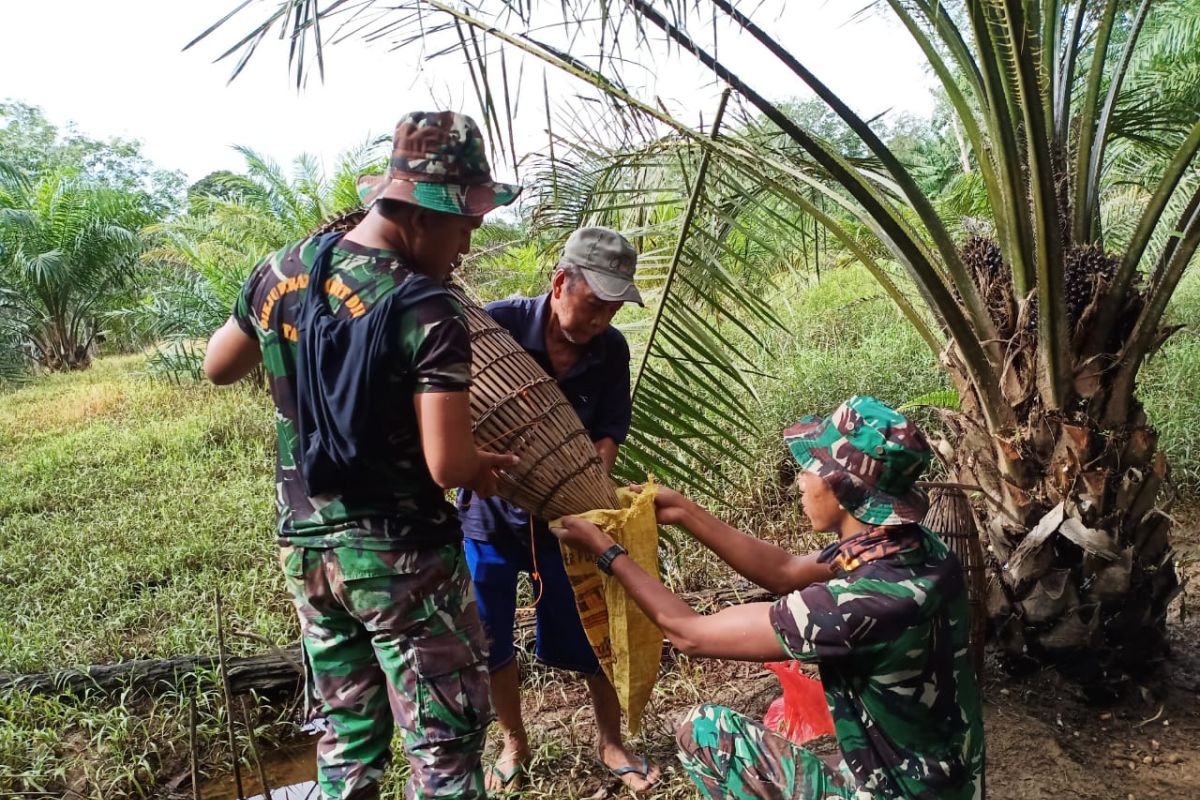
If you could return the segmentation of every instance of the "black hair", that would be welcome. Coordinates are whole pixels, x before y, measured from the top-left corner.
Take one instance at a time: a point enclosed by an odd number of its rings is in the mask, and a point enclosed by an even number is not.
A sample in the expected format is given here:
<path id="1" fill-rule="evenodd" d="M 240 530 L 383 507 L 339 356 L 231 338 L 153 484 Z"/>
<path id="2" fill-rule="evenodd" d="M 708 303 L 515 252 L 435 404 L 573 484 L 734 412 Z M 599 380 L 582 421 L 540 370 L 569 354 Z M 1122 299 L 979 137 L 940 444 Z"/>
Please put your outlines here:
<path id="1" fill-rule="evenodd" d="M 391 221 L 397 221 L 404 218 L 415 209 L 414 205 L 400 200 L 385 198 L 381 198 L 376 201 L 375 205 L 380 214 Z"/>

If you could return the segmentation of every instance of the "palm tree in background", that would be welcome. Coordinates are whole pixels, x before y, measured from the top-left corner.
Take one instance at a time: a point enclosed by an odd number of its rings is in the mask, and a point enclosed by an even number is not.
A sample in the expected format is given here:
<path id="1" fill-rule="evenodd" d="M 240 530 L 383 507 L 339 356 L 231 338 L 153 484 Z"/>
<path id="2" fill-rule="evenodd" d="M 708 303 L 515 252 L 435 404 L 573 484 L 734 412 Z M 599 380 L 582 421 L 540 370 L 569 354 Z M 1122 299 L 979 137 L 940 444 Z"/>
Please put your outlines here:
<path id="1" fill-rule="evenodd" d="M 0 169 L 0 357 L 2 377 L 16 378 L 30 362 L 49 370 L 83 369 L 89 366 L 105 322 L 119 298 L 125 298 L 137 273 L 143 242 L 140 231 L 151 219 L 145 195 L 81 180 L 74 171 L 63 167 L 32 179 L 14 169 Z"/>
<path id="2" fill-rule="evenodd" d="M 313 59 L 322 68 L 326 41 L 352 35 L 466 57 L 487 130 L 503 148 L 511 117 L 516 57 L 537 58 L 595 89 L 611 127 L 638 134 L 657 153 L 670 141 L 700 155 L 674 193 L 675 247 L 662 246 L 658 307 L 645 346 L 637 394 L 638 445 L 649 462 L 687 471 L 686 450 L 738 455 L 737 408 L 754 389 L 729 329 L 740 326 L 750 338 L 770 321 L 770 309 L 744 281 L 758 254 L 786 246 L 800 212 L 820 222 L 837 244 L 869 267 L 932 347 L 958 392 L 959 410 L 945 414 L 955 436 L 942 448 L 954 480 L 979 488 L 988 543 L 996 559 L 988 605 L 1005 651 L 1016 661 L 1032 657 L 1066 664 L 1087 686 L 1106 691 L 1165 653 L 1164 613 L 1178 585 L 1169 540 L 1170 518 L 1160 504 L 1169 469 L 1136 396 L 1137 372 L 1169 334 L 1163 315 L 1200 242 L 1200 123 L 1196 93 L 1197 0 L 1027 0 L 885 0 L 884 6 L 922 50 L 951 110 L 980 218 L 965 227 L 863 119 L 804 66 L 768 27 L 783 4 L 608 2 L 380 2 L 358 0 L 319 7 L 315 0 L 277 0 L 252 34 L 232 49 L 242 67 L 258 41 L 276 26 L 290 39 L 298 81 Z M 639 60 L 687 56 L 731 89 L 734 105 L 748 112 L 728 126 L 698 127 L 632 88 Z M 734 72 L 719 57 L 732 41 L 772 59 L 836 113 L 870 160 L 859 163 L 766 96 L 772 88 Z M 657 172 L 626 146 L 620 191 L 637 188 L 646 220 L 654 220 Z M 582 174 L 579 155 L 598 147 L 565 148 L 552 137 L 548 192 Z M 582 216 L 611 207 L 613 195 L 579 186 Z"/>

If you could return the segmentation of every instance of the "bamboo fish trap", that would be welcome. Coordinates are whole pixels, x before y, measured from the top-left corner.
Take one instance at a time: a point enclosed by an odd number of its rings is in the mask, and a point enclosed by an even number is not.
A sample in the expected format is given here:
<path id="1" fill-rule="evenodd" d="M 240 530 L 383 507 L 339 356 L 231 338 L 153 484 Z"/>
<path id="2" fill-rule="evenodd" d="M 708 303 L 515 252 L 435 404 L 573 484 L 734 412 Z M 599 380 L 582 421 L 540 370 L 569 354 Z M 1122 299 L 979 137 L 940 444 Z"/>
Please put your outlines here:
<path id="1" fill-rule="evenodd" d="M 499 496 L 541 518 L 549 519 L 596 509 L 618 508 L 620 503 L 584 426 L 557 384 L 517 342 L 481 308 L 463 287 L 451 284 L 451 293 L 465 310 L 472 344 L 472 370 L 471 407 L 476 446 L 490 451 L 513 453 L 521 459 L 517 466 L 501 473 L 498 483 Z M 366 213 L 358 209 L 326 222 L 316 233 L 320 234 L 351 229 Z"/>
<path id="2" fill-rule="evenodd" d="M 615 490 L 580 419 L 555 382 L 519 344 L 458 286 L 451 286 L 451 292 L 466 311 L 472 346 L 472 376 L 471 403 L 475 440 L 479 448 L 519 455 L 520 463 L 510 471 L 501 472 L 498 495 L 544 520 L 596 509 L 620 507 Z"/>
<path id="3" fill-rule="evenodd" d="M 977 532 L 976 522 L 967 496 L 961 489 L 940 487 L 930 490 L 930 507 L 923 521 L 925 526 L 942 537 L 961 562 L 967 585 L 969 612 L 969 644 L 977 675 L 982 677 L 983 671 L 987 616 L 985 605 L 985 571 L 982 548 Z"/>

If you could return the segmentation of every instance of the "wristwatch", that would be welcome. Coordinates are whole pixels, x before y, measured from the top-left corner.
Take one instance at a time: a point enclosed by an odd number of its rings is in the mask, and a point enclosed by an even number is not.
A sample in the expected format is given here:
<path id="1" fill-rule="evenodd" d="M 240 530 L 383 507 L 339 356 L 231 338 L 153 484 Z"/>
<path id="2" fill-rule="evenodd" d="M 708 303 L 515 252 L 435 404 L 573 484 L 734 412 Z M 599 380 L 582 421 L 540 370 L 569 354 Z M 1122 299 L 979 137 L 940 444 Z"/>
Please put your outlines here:
<path id="1" fill-rule="evenodd" d="M 620 544 L 615 544 L 606 550 L 599 558 L 596 563 L 597 567 L 606 574 L 612 575 L 612 563 L 620 555 L 627 555 L 627 551 Z"/>

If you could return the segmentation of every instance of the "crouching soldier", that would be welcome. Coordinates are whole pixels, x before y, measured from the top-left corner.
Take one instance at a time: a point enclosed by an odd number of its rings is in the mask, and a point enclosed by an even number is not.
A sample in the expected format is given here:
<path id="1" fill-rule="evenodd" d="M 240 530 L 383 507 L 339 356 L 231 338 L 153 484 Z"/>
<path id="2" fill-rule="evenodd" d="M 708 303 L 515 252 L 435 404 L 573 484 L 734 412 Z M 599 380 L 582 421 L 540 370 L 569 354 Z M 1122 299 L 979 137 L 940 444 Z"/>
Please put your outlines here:
<path id="1" fill-rule="evenodd" d="M 598 557 L 598 565 L 616 578 L 676 647 L 688 655 L 762 662 L 791 658 L 818 666 L 843 759 L 839 769 L 831 769 L 819 757 L 729 708 L 708 704 L 692 710 L 678 731 L 679 759 L 704 798 L 829 800 L 833 798 L 931 800 L 974 800 L 982 792 L 984 753 L 981 700 L 968 649 L 967 595 L 961 566 L 943 542 L 920 524 L 928 505 L 914 484 L 932 455 L 924 437 L 908 419 L 871 397 L 853 397 L 827 418 L 807 418 L 785 432 L 786 442 L 800 466 L 801 504 L 815 531 L 835 533 L 839 540 L 818 553 L 796 555 L 728 526 L 677 492 L 661 489 L 656 498 L 658 522 L 681 526 L 744 577 L 783 597 L 775 603 L 740 604 L 707 616 L 698 614 L 635 563 L 596 526 L 577 518 L 565 518 L 557 537 Z"/>

